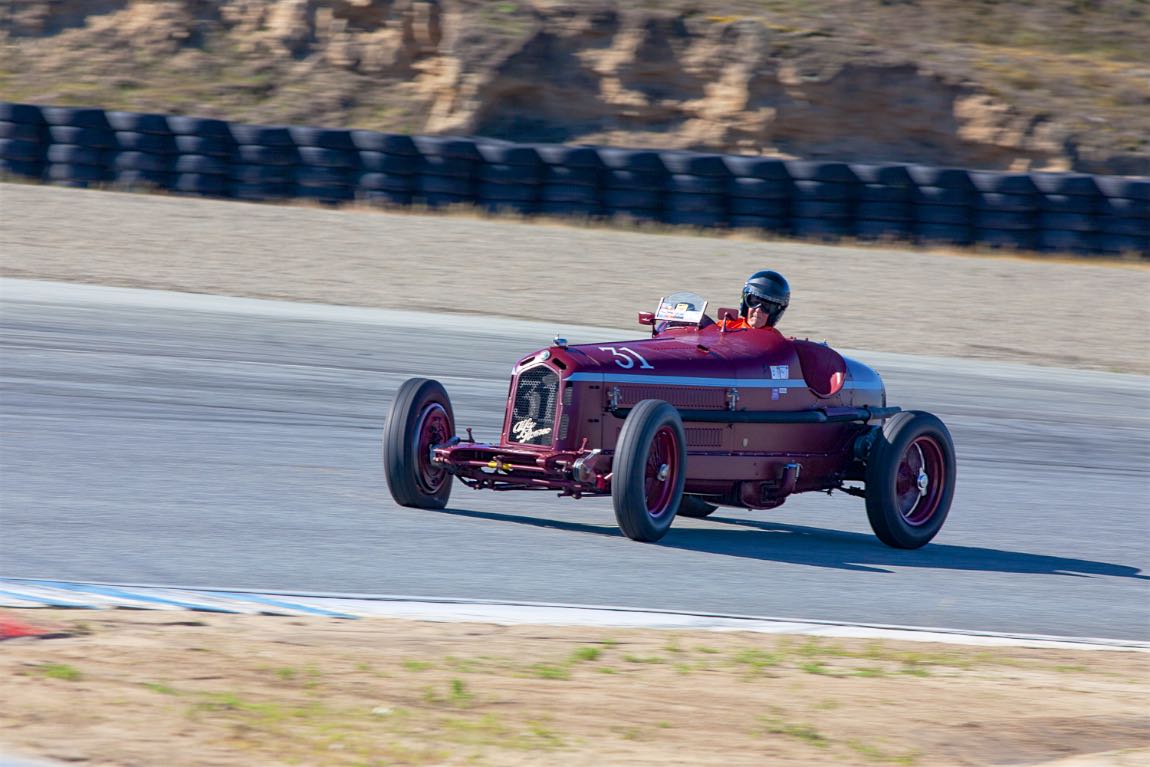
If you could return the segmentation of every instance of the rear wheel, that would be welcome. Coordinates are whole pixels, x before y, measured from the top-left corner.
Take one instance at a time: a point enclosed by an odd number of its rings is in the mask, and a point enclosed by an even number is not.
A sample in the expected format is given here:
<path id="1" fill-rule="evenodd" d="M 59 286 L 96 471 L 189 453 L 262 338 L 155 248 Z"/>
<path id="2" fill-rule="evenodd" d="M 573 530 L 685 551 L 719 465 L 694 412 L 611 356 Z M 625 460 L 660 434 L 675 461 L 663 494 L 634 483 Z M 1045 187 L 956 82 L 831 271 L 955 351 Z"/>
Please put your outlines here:
<path id="1" fill-rule="evenodd" d="M 868 459 L 866 474 L 866 508 L 871 527 L 881 541 L 891 547 L 907 549 L 920 548 L 936 536 L 947 517 L 955 489 L 956 469 L 953 441 L 947 427 L 936 417 L 926 412 L 911 411 L 898 414 L 886 421 Z"/>
<path id="2" fill-rule="evenodd" d="M 686 455 L 685 431 L 678 411 L 666 402 L 655 400 L 645 400 L 636 405 L 625 420 L 616 448 L 612 470 L 612 498 L 618 524 L 623 533 L 632 540 L 647 542 L 657 541 L 666 534 L 679 508 L 685 481 Z"/>
<path id="3" fill-rule="evenodd" d="M 693 518 L 705 518 L 709 516 L 718 509 L 718 506 L 707 502 L 698 496 L 690 495 L 683 495 L 677 514 L 679 516 Z"/>
<path id="4" fill-rule="evenodd" d="M 433 379 L 413 378 L 402 385 L 393 401 L 384 430 L 383 457 L 386 481 L 394 499 L 400 505 L 417 508 L 438 509 L 445 507 L 451 492 L 451 476 L 444 467 L 431 463 L 432 446 L 444 443 L 454 435 L 454 418 L 450 400 L 443 386 Z"/>

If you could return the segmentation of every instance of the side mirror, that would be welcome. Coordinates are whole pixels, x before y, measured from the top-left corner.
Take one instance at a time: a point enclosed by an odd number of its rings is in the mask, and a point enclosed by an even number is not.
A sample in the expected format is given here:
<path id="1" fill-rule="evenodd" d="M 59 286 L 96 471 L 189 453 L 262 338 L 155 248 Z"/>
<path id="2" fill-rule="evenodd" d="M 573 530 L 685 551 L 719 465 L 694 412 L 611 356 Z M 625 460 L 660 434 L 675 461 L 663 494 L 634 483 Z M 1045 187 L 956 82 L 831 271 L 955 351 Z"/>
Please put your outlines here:
<path id="1" fill-rule="evenodd" d="M 655 323 L 655 316 L 653 312 L 638 312 L 638 323 L 641 325 L 653 326 Z"/>

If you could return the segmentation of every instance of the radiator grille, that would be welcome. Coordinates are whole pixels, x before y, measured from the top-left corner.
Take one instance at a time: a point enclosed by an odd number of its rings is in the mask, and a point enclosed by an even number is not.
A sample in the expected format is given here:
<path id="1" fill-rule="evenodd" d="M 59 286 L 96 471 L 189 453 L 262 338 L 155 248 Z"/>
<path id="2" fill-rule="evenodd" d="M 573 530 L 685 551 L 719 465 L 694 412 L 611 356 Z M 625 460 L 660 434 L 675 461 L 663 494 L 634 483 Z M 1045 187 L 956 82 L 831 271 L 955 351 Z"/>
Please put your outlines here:
<path id="1" fill-rule="evenodd" d="M 551 445 L 554 440 L 554 424 L 558 401 L 559 375 L 544 364 L 525 371 L 520 374 L 517 381 L 508 441 L 533 445 Z"/>
<path id="2" fill-rule="evenodd" d="M 632 406 L 645 399 L 663 400 L 676 407 L 683 409 L 724 409 L 726 405 L 726 390 L 722 388 L 697 388 L 680 386 L 632 385 L 620 386 L 621 404 L 625 406 Z"/>

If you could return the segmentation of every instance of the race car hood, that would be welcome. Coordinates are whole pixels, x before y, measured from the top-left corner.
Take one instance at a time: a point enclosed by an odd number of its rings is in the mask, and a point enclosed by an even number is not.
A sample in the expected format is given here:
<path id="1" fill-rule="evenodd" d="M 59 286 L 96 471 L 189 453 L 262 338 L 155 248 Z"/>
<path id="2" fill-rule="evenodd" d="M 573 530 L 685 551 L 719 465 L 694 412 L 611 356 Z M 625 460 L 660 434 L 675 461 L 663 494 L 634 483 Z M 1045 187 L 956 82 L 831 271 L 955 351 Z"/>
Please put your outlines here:
<path id="1" fill-rule="evenodd" d="M 652 337 L 620 341 L 550 348 L 550 355 L 565 365 L 564 378 L 604 374 L 663 378 L 680 376 L 696 378 L 732 379 L 742 377 L 762 377 L 772 365 L 788 365 L 794 356 L 789 340 L 773 329 L 720 331 L 718 324 L 704 328 L 672 328 Z"/>

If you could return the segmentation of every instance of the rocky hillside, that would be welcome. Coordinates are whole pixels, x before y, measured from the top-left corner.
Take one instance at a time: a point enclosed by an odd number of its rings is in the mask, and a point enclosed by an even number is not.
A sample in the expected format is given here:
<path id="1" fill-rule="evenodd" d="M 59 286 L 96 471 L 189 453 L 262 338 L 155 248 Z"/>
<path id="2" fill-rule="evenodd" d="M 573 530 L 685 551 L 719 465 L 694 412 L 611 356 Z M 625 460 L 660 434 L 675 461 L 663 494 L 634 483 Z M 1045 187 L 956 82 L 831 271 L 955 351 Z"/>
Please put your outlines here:
<path id="1" fill-rule="evenodd" d="M 612 143 L 836 159 L 914 161 L 975 167 L 1150 174 L 1150 1 L 1136 0 L 696 0 L 569 2 L 535 0 L 0 0 L 0 99 L 219 116 L 237 120 L 372 128 L 406 132 L 482 134 L 520 140 Z"/>

